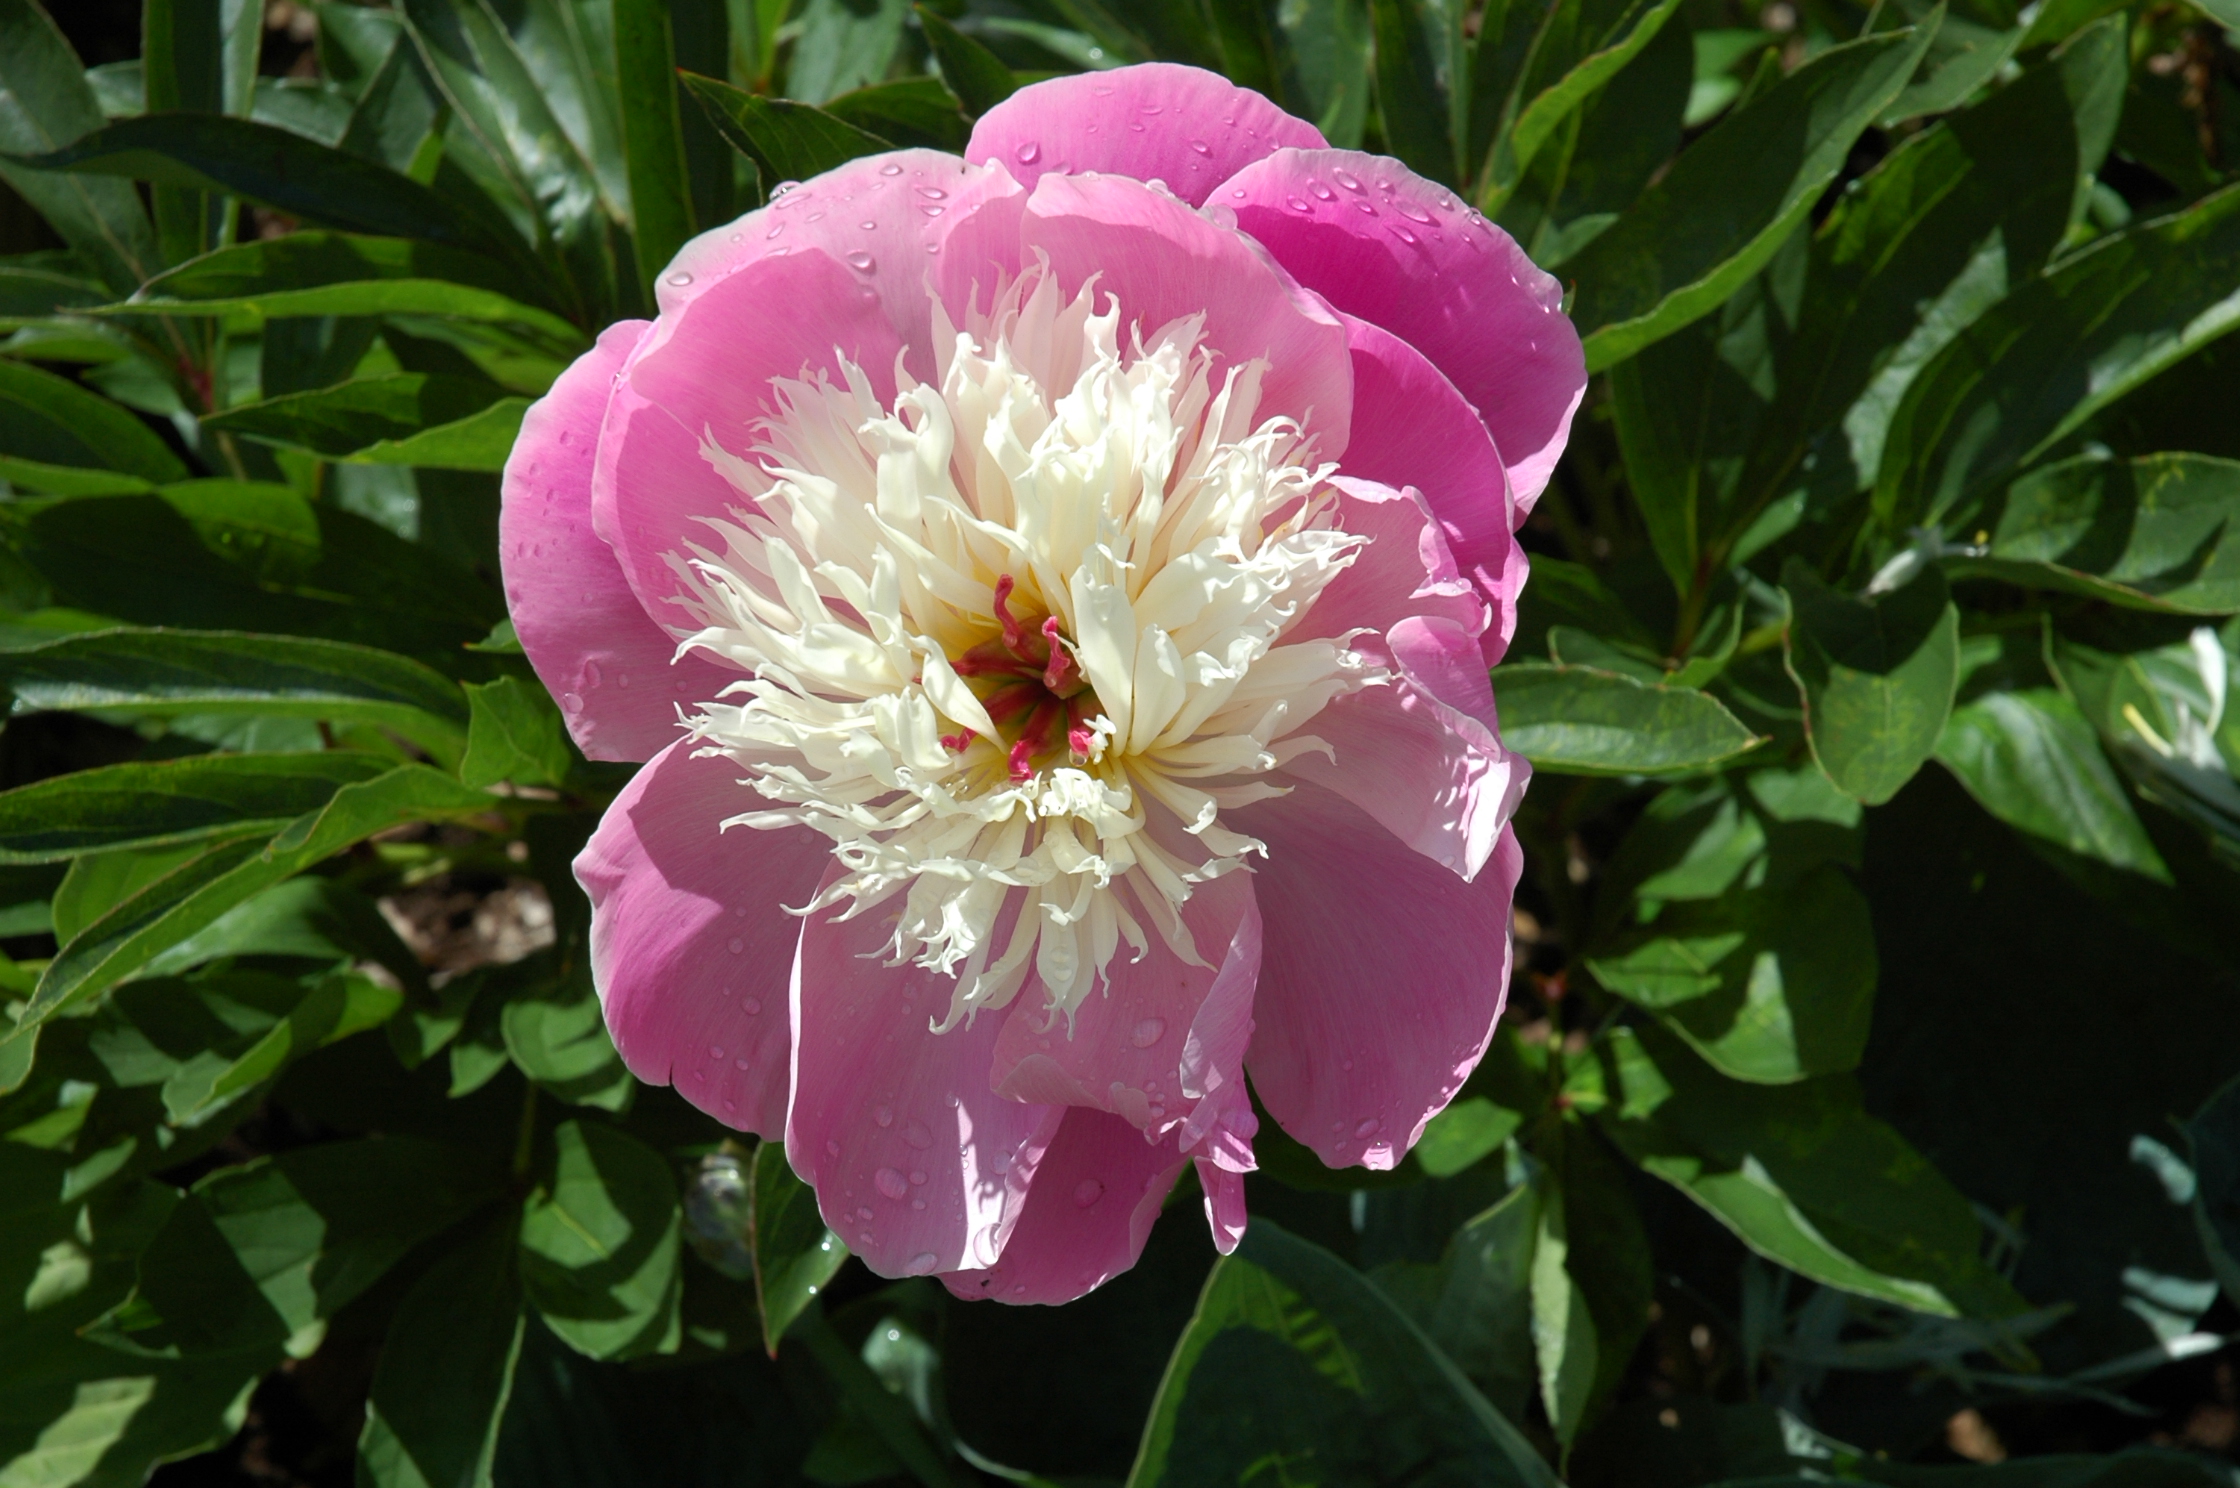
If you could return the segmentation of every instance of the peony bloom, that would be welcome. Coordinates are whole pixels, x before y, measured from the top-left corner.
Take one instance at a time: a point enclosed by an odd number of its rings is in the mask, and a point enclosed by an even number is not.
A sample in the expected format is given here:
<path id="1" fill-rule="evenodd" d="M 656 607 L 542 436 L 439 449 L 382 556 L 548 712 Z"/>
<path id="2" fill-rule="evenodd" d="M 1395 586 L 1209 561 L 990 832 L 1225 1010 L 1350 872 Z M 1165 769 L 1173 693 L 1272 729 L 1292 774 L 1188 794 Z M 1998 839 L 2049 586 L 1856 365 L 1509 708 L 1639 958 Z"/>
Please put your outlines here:
<path id="1" fill-rule="evenodd" d="M 631 1068 L 732 1126 L 783 1143 L 833 1229 L 881 1275 L 938 1274 L 960 1296 L 1063 1302 L 1131 1265 L 1183 1164 L 1195 1161 L 1218 1244 L 1235 1245 L 1257 1122 L 1251 1098 L 1328 1164 L 1390 1168 L 1476 1065 L 1503 1004 L 1518 850 L 1507 824 L 1529 773 L 1501 744 L 1487 670 L 1509 638 L 1526 563 L 1511 534 L 1546 482 L 1584 388 L 1583 357 L 1553 281 L 1485 220 L 1393 160 L 1328 149 L 1315 129 L 1208 72 L 1155 64 L 1031 85 L 981 119 L 964 158 L 911 150 L 854 161 L 689 244 L 661 278 L 658 319 L 612 326 L 529 413 L 504 477 L 505 585 L 521 641 L 588 756 L 644 762 L 575 865 L 594 906 L 592 964 L 614 1040 Z"/>

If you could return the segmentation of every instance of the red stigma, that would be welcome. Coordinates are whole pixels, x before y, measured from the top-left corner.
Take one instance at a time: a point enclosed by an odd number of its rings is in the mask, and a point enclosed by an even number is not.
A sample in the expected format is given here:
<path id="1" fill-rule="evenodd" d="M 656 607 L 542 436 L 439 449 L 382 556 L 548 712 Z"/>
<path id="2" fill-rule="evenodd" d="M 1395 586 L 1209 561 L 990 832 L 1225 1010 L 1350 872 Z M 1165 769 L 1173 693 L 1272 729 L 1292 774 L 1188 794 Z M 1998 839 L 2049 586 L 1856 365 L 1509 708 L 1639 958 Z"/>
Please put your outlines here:
<path id="1" fill-rule="evenodd" d="M 1032 779 L 1034 773 L 1031 761 L 1034 746 L 1031 740 L 1023 737 L 1012 745 L 1009 755 L 1008 767 L 1010 779 L 1015 783 L 1023 784 Z"/>
<path id="2" fill-rule="evenodd" d="M 1025 643 L 1026 631 L 1008 609 L 1008 601 L 1015 588 L 1015 581 L 1009 573 L 999 575 L 994 591 L 994 610 L 1002 628 L 1005 646 L 1017 656 Z"/>
<path id="3" fill-rule="evenodd" d="M 1044 619 L 1042 634 L 1049 648 L 1049 660 L 1042 677 L 1044 688 L 1057 693 L 1065 687 L 1068 675 L 1073 668 L 1072 660 L 1061 644 L 1059 624 L 1055 616 Z"/>

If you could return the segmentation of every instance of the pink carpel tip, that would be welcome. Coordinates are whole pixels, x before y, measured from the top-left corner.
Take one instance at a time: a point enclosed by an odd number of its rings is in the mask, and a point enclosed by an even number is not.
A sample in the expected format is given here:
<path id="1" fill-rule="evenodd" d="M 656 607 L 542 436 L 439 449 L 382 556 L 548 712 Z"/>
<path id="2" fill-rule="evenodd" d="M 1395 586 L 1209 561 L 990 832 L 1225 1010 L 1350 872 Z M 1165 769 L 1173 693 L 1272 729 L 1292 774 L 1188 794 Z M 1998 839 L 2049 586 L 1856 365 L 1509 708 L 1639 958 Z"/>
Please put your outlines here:
<path id="1" fill-rule="evenodd" d="M 1006 573 L 999 575 L 994 591 L 994 611 L 1002 627 L 1005 645 L 1017 654 L 1025 639 L 1025 630 L 1008 609 L 1008 601 L 1015 588 L 1014 577 Z"/>
<path id="2" fill-rule="evenodd" d="M 1060 641 L 1060 631 L 1058 619 L 1053 616 L 1045 619 L 1042 626 L 1042 634 L 1049 647 L 1049 659 L 1043 675 L 1043 686 L 1054 693 L 1064 686 L 1074 665 Z"/>
<path id="3" fill-rule="evenodd" d="M 1030 740 L 1023 738 L 1013 744 L 1009 753 L 1009 778 L 1015 783 L 1023 784 L 1032 779 L 1034 773 L 1031 763 L 1033 745 Z"/>

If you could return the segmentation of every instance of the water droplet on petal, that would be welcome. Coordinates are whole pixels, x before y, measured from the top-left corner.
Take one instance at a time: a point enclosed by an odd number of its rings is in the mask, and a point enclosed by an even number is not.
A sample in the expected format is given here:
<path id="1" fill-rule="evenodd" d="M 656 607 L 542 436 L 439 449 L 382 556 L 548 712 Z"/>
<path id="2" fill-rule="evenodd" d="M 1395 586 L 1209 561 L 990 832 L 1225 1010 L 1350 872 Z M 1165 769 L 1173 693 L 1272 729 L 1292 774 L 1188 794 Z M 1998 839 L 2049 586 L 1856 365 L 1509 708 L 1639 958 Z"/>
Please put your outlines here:
<path id="1" fill-rule="evenodd" d="M 1360 193 L 1363 189 L 1359 180 L 1343 170 L 1334 170 L 1332 178 L 1340 187 L 1350 192 Z"/>
<path id="2" fill-rule="evenodd" d="M 785 225 L 782 221 L 773 225 L 766 234 L 766 239 L 776 239 L 785 231 Z"/>
<path id="3" fill-rule="evenodd" d="M 742 938 L 733 937 L 729 942 L 728 947 L 731 954 L 737 955 L 742 953 L 744 947 Z"/>
<path id="4" fill-rule="evenodd" d="M 881 167 L 879 174 L 889 177 L 897 176 L 902 173 L 902 167 L 898 164 L 890 163 Z"/>
<path id="5" fill-rule="evenodd" d="M 859 229 L 868 232 L 876 230 L 877 226 L 875 221 L 867 220 L 859 223 Z"/>
<path id="6" fill-rule="evenodd" d="M 926 1275 L 935 1270 L 938 1264 L 938 1257 L 932 1252 L 922 1252 L 912 1258 L 907 1267 L 909 1273 L 915 1275 Z"/>
<path id="7" fill-rule="evenodd" d="M 1194 152 L 1202 156 L 1210 157 L 1212 151 L 1210 145 L 1201 140 L 1192 139 L 1188 143 L 1188 147 Z"/>
<path id="8" fill-rule="evenodd" d="M 1310 212 L 1314 210 L 1310 203 L 1295 195 L 1287 197 L 1287 203 L 1293 210 L 1301 212 Z"/>
<path id="9" fill-rule="evenodd" d="M 857 1216 L 860 1220 L 869 1221 L 875 1217 L 875 1211 L 868 1206 L 860 1206 L 857 1211 Z"/>
<path id="10" fill-rule="evenodd" d="M 1376 208 L 1364 200 L 1355 204 L 1357 210 L 1366 215 L 1373 217 L 1377 215 Z"/>
<path id="11" fill-rule="evenodd" d="M 719 1045 L 710 1047 L 710 1055 L 712 1059 L 721 1060 L 725 1055 L 725 1050 Z"/>
<path id="12" fill-rule="evenodd" d="M 858 250 L 845 255 L 845 261 L 859 272 L 870 273 L 875 267 L 875 260 L 870 253 Z"/>
<path id="13" fill-rule="evenodd" d="M 1366 1138 L 1374 1134 L 1381 1129 L 1381 1121 L 1375 1118 L 1365 1118 L 1355 1125 L 1353 1130 L 1355 1138 Z"/>
<path id="14" fill-rule="evenodd" d="M 694 282 L 693 275 L 684 271 L 678 271 L 668 275 L 666 281 L 669 285 L 677 287 L 685 287 L 690 285 Z"/>
<path id="15" fill-rule="evenodd" d="M 908 1176 L 909 1182 L 914 1185 L 924 1185 L 927 1181 L 927 1174 L 922 1170 L 913 1170 Z"/>
<path id="16" fill-rule="evenodd" d="M 1318 180 L 1310 182 L 1308 188 L 1311 194 L 1319 200 L 1330 201 L 1335 199 L 1335 193 L 1325 184 Z"/>
<path id="17" fill-rule="evenodd" d="M 911 1202 L 911 1208 L 915 1211 L 921 1211 L 925 1210 L 927 1206 L 925 1200 L 921 1198 L 913 1198 Z"/>
<path id="18" fill-rule="evenodd" d="M 889 1199 L 900 1199 L 906 1195 L 908 1190 L 907 1182 L 899 1171 L 891 1168 L 879 1168 L 874 1177 L 874 1185 L 880 1194 Z"/>
<path id="19" fill-rule="evenodd" d="M 831 1157 L 838 1157 L 841 1150 L 837 1141 L 828 1139 L 824 1145 L 827 1155 Z"/>
<path id="20" fill-rule="evenodd" d="M 874 1117 L 876 1124 L 882 1128 L 888 1128 L 893 1124 L 894 1114 L 891 1107 L 882 1105 L 875 1108 Z"/>
<path id="21" fill-rule="evenodd" d="M 1014 151 L 1015 157 L 1021 164 L 1032 164 L 1040 157 L 1039 145 L 1030 141 L 1021 143 Z"/>
<path id="22" fill-rule="evenodd" d="M 749 996 L 742 1004 L 743 1011 L 750 1015 L 757 1015 L 761 1009 L 761 1005 L 758 999 Z"/>
<path id="23" fill-rule="evenodd" d="M 1131 1040 L 1137 1048 L 1146 1048 L 1159 1040 L 1167 1027 L 1164 1019 L 1157 1017 L 1150 1017 L 1139 1022 L 1132 1031 Z"/>
<path id="24" fill-rule="evenodd" d="M 914 1148 L 924 1150 L 930 1147 L 932 1140 L 930 1131 L 920 1122 L 913 1120 L 906 1125 L 904 1132 L 905 1141 Z"/>
<path id="25" fill-rule="evenodd" d="M 1396 209 L 1400 214 L 1419 224 L 1427 224 L 1433 221 L 1432 215 L 1413 202 L 1404 199 L 1395 203 Z"/>
<path id="26" fill-rule="evenodd" d="M 1083 1180 L 1075 1187 L 1073 1197 L 1077 1206 L 1085 1209 L 1094 1205 L 1101 1197 L 1104 1191 L 1104 1185 L 1098 1180 L 1092 1178 Z"/>
<path id="27" fill-rule="evenodd" d="M 945 200 L 947 193 L 939 187 L 921 185 L 915 188 L 918 194 L 930 200 L 937 201 Z"/>
<path id="28" fill-rule="evenodd" d="M 929 218 L 939 217 L 946 210 L 942 206 L 929 204 L 920 206 L 920 211 Z"/>
<path id="29" fill-rule="evenodd" d="M 735 1068 L 740 1071 L 746 1071 L 749 1067 L 749 1060 L 744 1057 L 739 1057 L 734 1060 Z"/>
<path id="30" fill-rule="evenodd" d="M 1406 228 L 1392 223 L 1391 229 L 1395 237 L 1406 243 L 1413 245 L 1418 242 L 1416 235 Z"/>

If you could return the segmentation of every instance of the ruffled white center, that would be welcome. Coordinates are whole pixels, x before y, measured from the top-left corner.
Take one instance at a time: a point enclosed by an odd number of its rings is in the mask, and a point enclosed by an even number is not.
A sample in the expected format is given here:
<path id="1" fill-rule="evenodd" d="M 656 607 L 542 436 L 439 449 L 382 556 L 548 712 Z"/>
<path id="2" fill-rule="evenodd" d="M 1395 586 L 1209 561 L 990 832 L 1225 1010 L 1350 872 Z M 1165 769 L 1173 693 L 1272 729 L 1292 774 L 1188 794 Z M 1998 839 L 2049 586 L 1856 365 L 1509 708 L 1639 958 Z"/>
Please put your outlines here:
<path id="1" fill-rule="evenodd" d="M 723 827 L 810 827 L 832 838 L 839 871 L 804 912 L 850 899 L 849 918 L 902 896 L 889 954 L 958 978 L 944 1029 L 979 1009 L 1006 1006 L 1034 970 L 1054 1012 L 1070 1016 L 1125 944 L 1139 959 L 1155 936 L 1191 964 L 1207 965 L 1179 913 L 1194 885 L 1235 869 L 1263 844 L 1222 826 L 1221 810 L 1282 792 L 1257 776 L 1320 742 L 1298 732 L 1332 697 L 1382 679 L 1339 638 L 1284 639 L 1363 541 L 1334 527 L 1335 499 L 1295 419 L 1256 416 L 1264 363 L 1217 367 L 1196 316 L 1123 339 L 1120 306 L 1088 285 L 1068 303 L 1047 274 L 1031 270 L 957 331 L 934 306 L 938 384 L 917 384 L 897 367 L 898 397 L 884 407 L 860 367 L 842 363 L 842 378 L 782 382 L 761 445 L 741 456 L 704 439 L 703 454 L 752 503 L 708 522 L 710 541 L 670 558 L 700 628 L 680 648 L 719 656 L 748 674 L 686 720 L 702 752 L 731 758 L 769 807 L 740 813 Z M 1147 821 L 1154 802 L 1180 827 Z"/>

